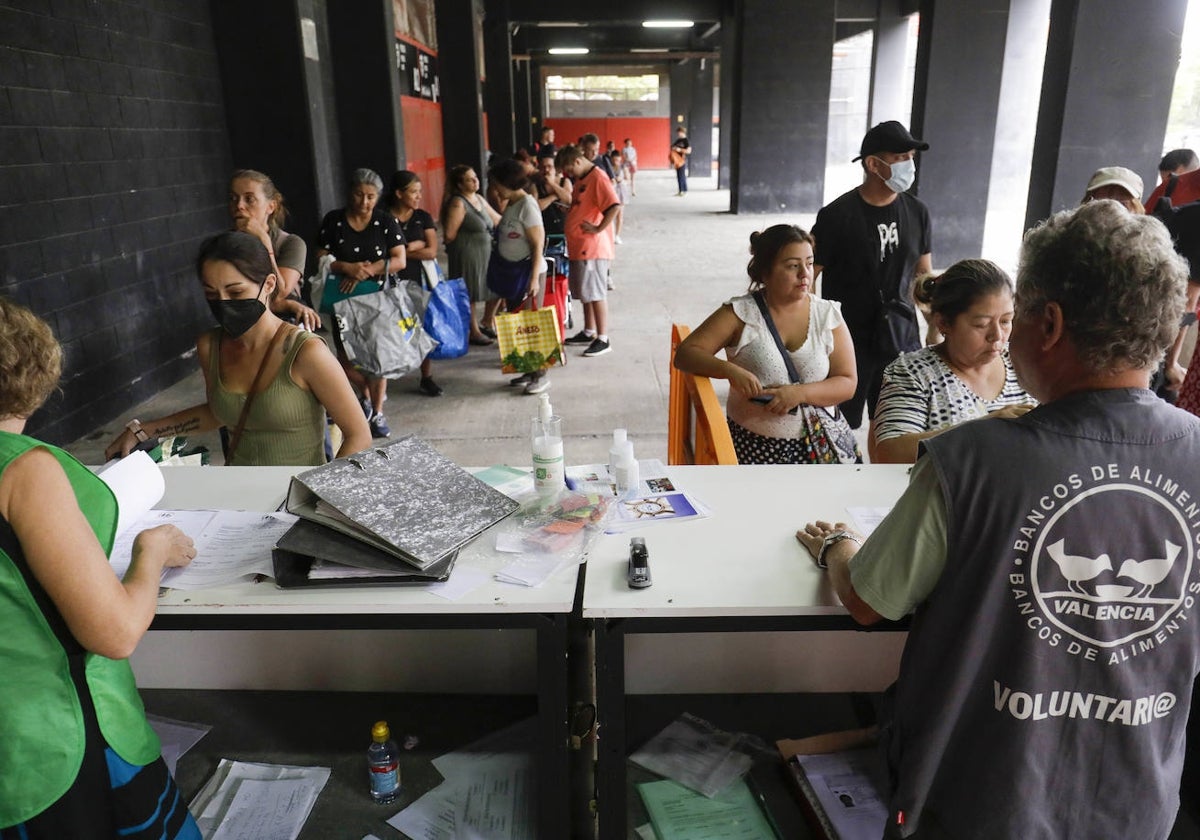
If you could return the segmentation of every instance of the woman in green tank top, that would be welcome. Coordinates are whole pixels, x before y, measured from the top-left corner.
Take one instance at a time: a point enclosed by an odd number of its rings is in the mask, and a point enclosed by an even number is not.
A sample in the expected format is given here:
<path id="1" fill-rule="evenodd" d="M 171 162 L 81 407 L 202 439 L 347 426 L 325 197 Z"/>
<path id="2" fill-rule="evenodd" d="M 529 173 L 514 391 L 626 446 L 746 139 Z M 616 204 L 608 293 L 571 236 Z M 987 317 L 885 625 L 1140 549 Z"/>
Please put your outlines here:
<path id="1" fill-rule="evenodd" d="M 266 304 L 279 286 L 268 251 L 255 236 L 234 230 L 212 237 L 202 245 L 196 264 L 207 302 L 219 326 L 196 339 L 198 360 L 206 380 L 206 402 L 149 422 L 131 421 L 121 435 L 106 449 L 105 457 L 126 456 L 141 439 L 207 431 L 224 426 L 234 431 L 228 463 L 243 466 L 286 465 L 318 465 L 325 461 L 323 448 L 326 412 L 342 430 L 344 440 L 336 456 L 343 457 L 366 448 L 372 440 L 366 420 L 341 366 L 321 339 L 283 322 Z M 252 400 L 240 437 L 235 432 L 252 389 Z"/>
<path id="2" fill-rule="evenodd" d="M 138 832 L 174 840 L 199 840 L 200 833 L 162 760 L 159 739 L 150 728 L 127 660 L 154 618 L 162 569 L 186 565 L 196 555 L 192 540 L 171 524 L 144 530 L 134 540 L 131 566 L 121 581 L 107 561 L 116 530 L 117 502 L 108 486 L 67 453 L 23 434 L 26 421 L 58 384 L 62 353 L 47 324 L 26 309 L 0 297 L 0 639 L 0 822 L 0 838 L 118 837 Z"/>

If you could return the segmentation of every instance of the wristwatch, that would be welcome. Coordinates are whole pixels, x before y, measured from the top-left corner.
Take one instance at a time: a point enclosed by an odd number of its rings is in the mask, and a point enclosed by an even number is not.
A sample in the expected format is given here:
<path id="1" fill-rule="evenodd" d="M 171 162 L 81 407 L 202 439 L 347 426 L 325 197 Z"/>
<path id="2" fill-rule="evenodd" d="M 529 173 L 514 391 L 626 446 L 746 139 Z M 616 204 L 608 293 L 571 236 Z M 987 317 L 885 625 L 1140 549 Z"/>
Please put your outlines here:
<path id="1" fill-rule="evenodd" d="M 860 537 L 843 529 L 839 529 L 832 532 L 824 537 L 821 547 L 816 558 L 816 563 L 819 568 L 827 569 L 828 565 L 824 560 L 824 556 L 826 552 L 830 547 L 843 540 L 851 540 L 857 545 L 861 545 L 862 541 Z"/>

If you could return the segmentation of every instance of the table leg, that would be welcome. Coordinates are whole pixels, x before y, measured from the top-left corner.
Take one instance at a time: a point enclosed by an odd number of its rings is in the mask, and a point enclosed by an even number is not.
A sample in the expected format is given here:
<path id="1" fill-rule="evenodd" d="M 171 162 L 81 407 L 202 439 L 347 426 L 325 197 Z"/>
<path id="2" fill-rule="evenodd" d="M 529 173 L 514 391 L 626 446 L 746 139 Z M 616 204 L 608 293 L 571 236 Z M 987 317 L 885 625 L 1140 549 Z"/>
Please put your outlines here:
<path id="1" fill-rule="evenodd" d="M 601 620 L 595 623 L 598 741 L 599 746 L 596 779 L 600 836 L 601 840 L 624 840 L 627 833 L 625 751 L 626 734 L 625 721 L 625 637 L 623 620 Z"/>
<path id="2" fill-rule="evenodd" d="M 538 752 L 538 837 L 548 840 L 570 837 L 569 733 L 567 635 L 567 614 L 545 615 L 537 630 L 538 707 L 540 748 Z"/>

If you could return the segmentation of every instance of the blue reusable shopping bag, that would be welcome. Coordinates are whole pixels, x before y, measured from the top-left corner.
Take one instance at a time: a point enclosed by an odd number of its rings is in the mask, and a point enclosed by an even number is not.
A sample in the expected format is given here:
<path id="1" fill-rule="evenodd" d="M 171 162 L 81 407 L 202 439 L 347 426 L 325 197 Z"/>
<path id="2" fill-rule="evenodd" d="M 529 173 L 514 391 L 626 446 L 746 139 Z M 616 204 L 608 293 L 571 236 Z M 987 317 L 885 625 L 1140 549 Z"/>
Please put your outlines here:
<path id="1" fill-rule="evenodd" d="M 425 332 L 440 343 L 429 356 L 433 359 L 448 359 L 462 356 L 467 353 L 470 324 L 470 304 L 469 295 L 464 278 L 439 281 L 431 290 L 423 322 Z"/>

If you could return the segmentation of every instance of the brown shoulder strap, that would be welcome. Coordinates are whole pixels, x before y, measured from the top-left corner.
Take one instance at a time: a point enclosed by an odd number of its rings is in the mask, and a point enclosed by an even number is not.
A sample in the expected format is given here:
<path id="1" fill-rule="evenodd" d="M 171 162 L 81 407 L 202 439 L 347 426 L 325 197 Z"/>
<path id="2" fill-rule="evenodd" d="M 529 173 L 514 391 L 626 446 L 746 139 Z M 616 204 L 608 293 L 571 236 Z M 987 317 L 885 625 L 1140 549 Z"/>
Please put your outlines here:
<path id="1" fill-rule="evenodd" d="M 278 348 L 289 331 L 296 329 L 293 324 L 281 323 L 277 329 L 264 355 L 247 396 L 235 428 L 231 434 L 227 456 L 226 465 L 233 465 L 236 451 L 240 442 L 252 403 L 260 388 L 260 384 L 268 361 Z"/>

